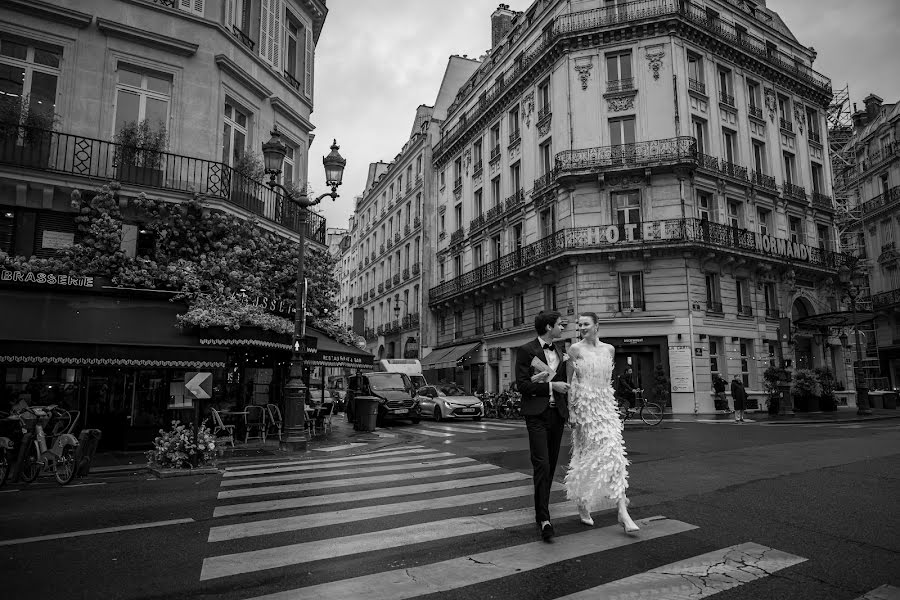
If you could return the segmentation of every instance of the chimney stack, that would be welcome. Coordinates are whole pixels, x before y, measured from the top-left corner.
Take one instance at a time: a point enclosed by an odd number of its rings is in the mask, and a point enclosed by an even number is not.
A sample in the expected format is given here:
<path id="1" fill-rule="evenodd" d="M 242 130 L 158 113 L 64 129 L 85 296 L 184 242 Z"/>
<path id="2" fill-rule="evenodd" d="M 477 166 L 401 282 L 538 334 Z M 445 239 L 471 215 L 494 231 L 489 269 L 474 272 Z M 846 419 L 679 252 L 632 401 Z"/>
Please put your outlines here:
<path id="1" fill-rule="evenodd" d="M 883 99 L 873 93 L 872 93 L 863 100 L 869 123 L 878 118 L 881 111 L 881 107 L 883 102 Z"/>
<path id="2" fill-rule="evenodd" d="M 492 49 L 496 48 L 498 44 L 509 32 L 512 26 L 512 21 L 515 13 L 509 9 L 509 5 L 501 3 L 491 16 L 492 44 Z"/>

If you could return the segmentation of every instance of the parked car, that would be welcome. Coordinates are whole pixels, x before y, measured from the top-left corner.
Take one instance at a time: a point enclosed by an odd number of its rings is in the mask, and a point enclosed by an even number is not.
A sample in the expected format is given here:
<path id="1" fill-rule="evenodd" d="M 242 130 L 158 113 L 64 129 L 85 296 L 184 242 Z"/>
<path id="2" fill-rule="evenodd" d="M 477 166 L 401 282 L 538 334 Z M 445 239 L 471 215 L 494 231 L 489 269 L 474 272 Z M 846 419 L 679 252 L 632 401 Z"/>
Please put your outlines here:
<path id="1" fill-rule="evenodd" d="M 480 421 L 484 415 L 484 404 L 477 396 L 467 394 L 462 388 L 454 385 L 427 385 L 418 390 L 417 399 L 421 407 L 421 415 L 432 417 L 437 421 L 453 418 L 471 418 L 475 421 Z"/>
<path id="2" fill-rule="evenodd" d="M 348 377 L 348 387 L 345 397 L 345 412 L 349 422 L 354 422 L 356 418 L 356 409 L 355 398 L 360 396 L 377 398 L 379 402 L 379 407 L 376 426 L 382 426 L 386 420 L 409 420 L 414 424 L 420 423 L 420 405 L 418 400 L 414 395 L 412 384 L 407 376 L 402 373 L 371 372 Z"/>

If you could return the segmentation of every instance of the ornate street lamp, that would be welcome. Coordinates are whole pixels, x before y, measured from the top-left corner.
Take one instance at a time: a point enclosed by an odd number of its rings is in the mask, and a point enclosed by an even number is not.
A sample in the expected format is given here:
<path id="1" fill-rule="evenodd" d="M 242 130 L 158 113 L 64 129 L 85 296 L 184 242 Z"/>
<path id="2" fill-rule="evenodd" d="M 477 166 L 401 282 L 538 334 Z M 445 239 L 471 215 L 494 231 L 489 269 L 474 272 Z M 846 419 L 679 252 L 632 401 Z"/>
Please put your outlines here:
<path id="1" fill-rule="evenodd" d="M 853 370 L 855 383 L 858 415 L 872 414 L 868 404 L 868 391 L 864 368 L 862 366 L 863 355 L 861 349 L 858 318 L 857 313 L 857 300 L 860 294 L 864 281 L 864 275 L 859 269 L 858 259 L 848 268 L 842 268 L 838 273 L 839 279 L 844 286 L 845 291 L 850 302 L 852 314 L 855 341 L 856 359 Z"/>
<path id="2" fill-rule="evenodd" d="M 305 189 L 295 194 L 276 181 L 282 170 L 283 161 L 286 154 L 286 146 L 280 141 L 280 135 L 276 126 L 271 133 L 271 139 L 262 145 L 266 173 L 270 175 L 269 186 L 281 190 L 288 199 L 299 208 L 299 252 L 296 283 L 294 337 L 292 350 L 290 374 L 284 388 L 285 407 L 284 428 L 281 437 L 280 446 L 282 450 L 306 450 L 305 422 L 306 416 L 303 406 L 305 402 L 306 388 L 303 382 L 303 360 L 306 306 L 305 283 L 305 242 L 309 208 L 317 204 L 326 197 L 338 198 L 337 187 L 341 185 L 346 160 L 338 153 L 339 147 L 334 140 L 329 155 L 323 158 L 327 184 L 332 189 L 311 200 L 307 195 Z"/>

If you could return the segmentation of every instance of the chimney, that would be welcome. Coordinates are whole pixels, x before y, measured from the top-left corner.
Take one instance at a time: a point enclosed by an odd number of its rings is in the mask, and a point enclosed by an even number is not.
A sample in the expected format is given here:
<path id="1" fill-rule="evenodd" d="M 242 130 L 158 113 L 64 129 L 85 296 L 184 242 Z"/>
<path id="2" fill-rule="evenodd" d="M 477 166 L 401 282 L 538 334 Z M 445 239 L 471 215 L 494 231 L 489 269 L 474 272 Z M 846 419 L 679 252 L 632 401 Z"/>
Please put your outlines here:
<path id="1" fill-rule="evenodd" d="M 867 125 L 869 121 L 868 113 L 864 110 L 859 110 L 852 113 L 851 117 L 853 125 L 854 131 L 855 132 L 859 131 Z"/>
<path id="2" fill-rule="evenodd" d="M 509 5 L 505 4 L 500 4 L 496 10 L 491 16 L 492 44 L 492 49 L 496 48 L 501 40 L 509 33 L 515 13 L 509 9 Z"/>
<path id="3" fill-rule="evenodd" d="M 869 122 L 871 122 L 878 118 L 881 111 L 881 107 L 883 102 L 883 99 L 873 93 L 872 93 L 864 99 L 865 109 Z"/>

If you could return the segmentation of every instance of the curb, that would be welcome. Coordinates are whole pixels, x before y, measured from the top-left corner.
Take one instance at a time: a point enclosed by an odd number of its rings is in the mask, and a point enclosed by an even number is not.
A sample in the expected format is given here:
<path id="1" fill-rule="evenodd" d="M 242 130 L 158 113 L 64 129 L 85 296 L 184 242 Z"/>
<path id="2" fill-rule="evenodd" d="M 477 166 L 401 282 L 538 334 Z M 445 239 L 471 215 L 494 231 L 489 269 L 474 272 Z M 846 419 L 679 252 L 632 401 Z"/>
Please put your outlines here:
<path id="1" fill-rule="evenodd" d="M 762 423 L 770 425 L 811 424 L 830 423 L 861 423 L 875 421 L 882 421 L 900 418 L 900 414 L 896 415 L 874 416 L 862 418 L 821 419 L 811 420 L 784 420 L 758 421 L 758 423 Z"/>

